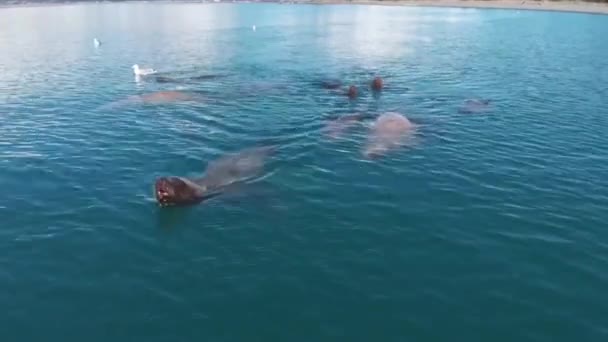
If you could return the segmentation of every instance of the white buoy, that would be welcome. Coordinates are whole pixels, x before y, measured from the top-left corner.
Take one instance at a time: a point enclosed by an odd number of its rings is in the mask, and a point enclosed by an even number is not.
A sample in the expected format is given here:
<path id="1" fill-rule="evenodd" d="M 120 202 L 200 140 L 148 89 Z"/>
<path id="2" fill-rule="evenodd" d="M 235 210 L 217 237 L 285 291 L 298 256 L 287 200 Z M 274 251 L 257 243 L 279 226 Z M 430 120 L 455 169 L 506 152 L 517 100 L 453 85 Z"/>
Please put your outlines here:
<path id="1" fill-rule="evenodd" d="M 136 64 L 132 66 L 133 71 L 136 76 L 143 76 L 153 74 L 157 72 L 156 70 L 150 68 L 144 69 L 140 69 L 138 65 Z"/>
<path id="2" fill-rule="evenodd" d="M 94 45 L 95 47 L 99 47 L 101 45 L 100 41 L 96 38 L 94 38 Z"/>

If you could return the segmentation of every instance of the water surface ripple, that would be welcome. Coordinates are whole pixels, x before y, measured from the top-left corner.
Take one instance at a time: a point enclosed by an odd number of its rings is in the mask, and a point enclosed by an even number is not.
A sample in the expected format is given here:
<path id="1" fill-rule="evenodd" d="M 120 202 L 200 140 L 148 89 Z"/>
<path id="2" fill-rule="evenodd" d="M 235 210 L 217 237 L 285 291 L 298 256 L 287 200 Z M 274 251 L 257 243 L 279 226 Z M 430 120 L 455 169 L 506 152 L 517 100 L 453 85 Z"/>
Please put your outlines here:
<path id="1" fill-rule="evenodd" d="M 447 341 L 607 341 L 608 287 L 608 152 L 607 146 L 608 19 L 603 16 L 522 11 L 345 6 L 157 4 L 131 3 L 2 8 L 0 14 L 0 195 L 0 333 L 6 341 L 58 340 L 67 341 Z M 153 179 L 162 175 L 199 176 L 211 159 L 255 144 L 278 144 L 282 147 L 262 179 L 200 205 L 187 208 L 158 209 L 152 194 Z M 380 114 L 389 111 L 401 112 L 419 126 L 414 144 L 372 162 L 361 156 L 372 122 L 362 122 L 334 141 L 323 134 L 327 120 L 352 113 Z M 141 104 L 132 99 L 159 91 L 179 91 L 194 94 L 195 101 Z M 152 78 L 134 79 L 131 64 L 157 68 L 167 77 L 206 76 L 185 82 L 158 83 Z M 487 112 L 466 114 L 460 110 L 467 99 L 491 99 Z M 373 76 L 383 75 L 386 87 L 378 97 L 367 88 Z M 318 82 L 333 79 L 344 82 L 339 92 L 320 88 Z M 348 85 L 358 85 L 361 95 L 354 102 L 343 94 Z M 104 44 L 96 49 L 92 42 L 96 36 Z"/>

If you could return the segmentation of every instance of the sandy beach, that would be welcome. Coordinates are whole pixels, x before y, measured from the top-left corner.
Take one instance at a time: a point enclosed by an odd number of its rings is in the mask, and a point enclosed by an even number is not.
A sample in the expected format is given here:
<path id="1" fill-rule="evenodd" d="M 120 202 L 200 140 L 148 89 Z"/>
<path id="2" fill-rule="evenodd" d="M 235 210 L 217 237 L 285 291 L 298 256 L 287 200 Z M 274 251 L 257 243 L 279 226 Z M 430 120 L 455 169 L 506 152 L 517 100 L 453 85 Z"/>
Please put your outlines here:
<path id="1" fill-rule="evenodd" d="M 529 10 L 538 10 L 555 11 L 572 12 L 596 14 L 608 14 L 608 3 L 600 3 L 577 1 L 539 1 L 535 0 L 531 1 L 495 0 L 389 0 L 385 1 L 373 0 L 312 0 L 305 3 L 322 4 L 352 4 L 373 5 L 396 6 L 418 6 L 441 7 L 470 8 L 510 9 Z"/>

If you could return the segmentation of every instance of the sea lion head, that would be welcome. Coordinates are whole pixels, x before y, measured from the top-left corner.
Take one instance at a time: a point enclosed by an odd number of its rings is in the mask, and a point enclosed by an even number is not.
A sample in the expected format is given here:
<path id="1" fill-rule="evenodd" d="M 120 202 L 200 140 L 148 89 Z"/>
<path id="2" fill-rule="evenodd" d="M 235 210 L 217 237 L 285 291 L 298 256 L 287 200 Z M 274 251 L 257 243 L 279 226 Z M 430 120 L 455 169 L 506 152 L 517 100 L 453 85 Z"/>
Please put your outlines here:
<path id="1" fill-rule="evenodd" d="M 371 84 L 372 89 L 376 91 L 378 91 L 382 89 L 383 87 L 383 82 L 382 78 L 378 77 L 377 77 L 375 78 L 374 78 Z"/>
<path id="2" fill-rule="evenodd" d="M 201 191 L 202 189 L 191 183 L 191 182 L 179 177 L 159 177 L 155 183 L 155 194 L 157 201 L 161 206 L 184 205 L 193 204 L 201 201 L 203 198 Z"/>
<path id="3" fill-rule="evenodd" d="M 356 98 L 358 94 L 358 90 L 356 86 L 352 85 L 351 85 L 348 90 L 348 94 L 347 92 L 348 97 L 352 99 Z"/>

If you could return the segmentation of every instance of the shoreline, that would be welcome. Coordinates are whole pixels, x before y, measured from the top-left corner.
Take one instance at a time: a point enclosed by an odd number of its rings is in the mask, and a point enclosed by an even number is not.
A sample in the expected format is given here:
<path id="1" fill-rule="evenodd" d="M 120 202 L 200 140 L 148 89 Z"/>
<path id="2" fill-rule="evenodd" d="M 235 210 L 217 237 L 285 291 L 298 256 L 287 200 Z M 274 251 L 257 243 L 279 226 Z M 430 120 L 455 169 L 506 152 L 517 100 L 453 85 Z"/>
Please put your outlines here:
<path id="1" fill-rule="evenodd" d="M 245 3 L 249 4 L 318 5 L 353 5 L 384 6 L 442 8 L 496 9 L 509 10 L 527 10 L 557 12 L 578 13 L 602 15 L 608 15 L 608 3 L 581 1 L 528 0 L 411 0 L 247 0 L 221 0 L 217 2 L 210 0 L 171 0 L 149 1 L 134 0 L 132 1 L 102 1 L 98 2 L 80 1 L 49 2 L 36 1 L 21 3 L 0 3 L 0 9 L 6 8 L 49 7 L 72 5 L 102 5 L 135 3 L 148 4 L 194 4 L 209 5 L 236 4 Z"/>
<path id="2" fill-rule="evenodd" d="M 536 0 L 519 1 L 515 0 L 312 0 L 301 3 L 343 5 L 344 4 L 412 7 L 458 8 L 498 9 L 513 10 L 525 10 L 546 11 L 608 15 L 608 3 L 591 2 L 581 1 L 556 1 L 546 0 L 542 1 Z M 295 3 L 300 3 L 296 0 Z"/>

